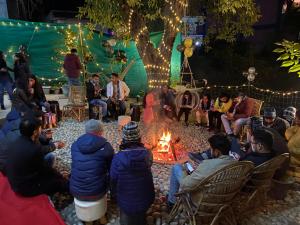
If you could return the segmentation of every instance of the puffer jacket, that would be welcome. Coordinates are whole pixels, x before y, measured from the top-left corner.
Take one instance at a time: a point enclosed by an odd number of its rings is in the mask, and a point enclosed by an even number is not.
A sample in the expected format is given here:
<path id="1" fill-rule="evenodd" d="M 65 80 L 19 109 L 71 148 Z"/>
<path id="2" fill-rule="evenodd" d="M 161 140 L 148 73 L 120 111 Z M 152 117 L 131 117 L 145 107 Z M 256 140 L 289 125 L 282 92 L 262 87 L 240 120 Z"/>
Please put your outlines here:
<path id="1" fill-rule="evenodd" d="M 3 132 L 4 136 L 7 135 L 7 134 L 9 131 L 19 129 L 20 120 L 21 120 L 20 114 L 17 110 L 13 109 L 7 114 L 6 119 L 1 130 Z"/>
<path id="2" fill-rule="evenodd" d="M 87 133 L 78 138 L 78 140 L 73 144 L 71 148 L 72 162 L 71 168 L 70 191 L 73 196 L 79 199 L 84 200 L 97 200 L 101 198 L 107 191 L 109 187 L 109 171 L 113 157 L 114 151 L 111 145 L 105 138 L 101 137 L 91 134 Z"/>
<path id="3" fill-rule="evenodd" d="M 143 147 L 139 146 L 131 146 L 133 147 L 122 150 L 116 154 L 113 160 L 111 168 L 111 180 L 112 188 L 115 192 L 117 200 L 118 205 L 122 211 L 129 215 L 133 214 L 147 211 L 153 202 L 155 195 L 154 188 L 153 179 L 151 171 L 151 163 L 152 157 L 151 152 Z"/>

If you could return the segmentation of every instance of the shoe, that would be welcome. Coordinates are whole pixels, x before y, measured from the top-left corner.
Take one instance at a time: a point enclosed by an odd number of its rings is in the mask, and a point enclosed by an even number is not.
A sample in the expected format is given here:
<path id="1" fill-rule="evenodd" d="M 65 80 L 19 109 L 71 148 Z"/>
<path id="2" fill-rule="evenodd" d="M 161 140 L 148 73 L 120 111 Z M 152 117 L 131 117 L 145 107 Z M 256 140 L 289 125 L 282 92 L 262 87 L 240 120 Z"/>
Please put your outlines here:
<path id="1" fill-rule="evenodd" d="M 199 153 L 189 152 L 188 155 L 189 158 L 197 163 L 199 163 L 200 164 L 203 159 L 201 155 L 201 153 Z"/>
<path id="2" fill-rule="evenodd" d="M 3 105 L 1 105 L 1 110 L 6 110 L 5 106 Z"/>

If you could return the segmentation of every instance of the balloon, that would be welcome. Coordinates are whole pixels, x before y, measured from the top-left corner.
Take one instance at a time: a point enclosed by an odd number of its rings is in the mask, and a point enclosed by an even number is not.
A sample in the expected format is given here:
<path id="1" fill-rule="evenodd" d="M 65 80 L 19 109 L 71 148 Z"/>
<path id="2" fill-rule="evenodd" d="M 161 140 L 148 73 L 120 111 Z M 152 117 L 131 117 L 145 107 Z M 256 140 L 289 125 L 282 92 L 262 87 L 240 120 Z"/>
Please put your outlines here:
<path id="1" fill-rule="evenodd" d="M 190 57 L 193 55 L 193 48 L 185 48 L 184 53 L 185 56 L 189 58 Z"/>
<path id="2" fill-rule="evenodd" d="M 187 48 L 191 48 L 193 44 L 193 40 L 190 38 L 186 38 L 184 41 L 184 46 Z"/>
<path id="3" fill-rule="evenodd" d="M 177 44 L 177 49 L 179 52 L 183 52 L 185 49 L 185 47 L 183 45 L 179 44 L 178 46 Z"/>
<path id="4" fill-rule="evenodd" d="M 114 46 L 116 45 L 116 40 L 115 39 L 111 39 L 107 41 L 109 45 L 113 47 Z"/>

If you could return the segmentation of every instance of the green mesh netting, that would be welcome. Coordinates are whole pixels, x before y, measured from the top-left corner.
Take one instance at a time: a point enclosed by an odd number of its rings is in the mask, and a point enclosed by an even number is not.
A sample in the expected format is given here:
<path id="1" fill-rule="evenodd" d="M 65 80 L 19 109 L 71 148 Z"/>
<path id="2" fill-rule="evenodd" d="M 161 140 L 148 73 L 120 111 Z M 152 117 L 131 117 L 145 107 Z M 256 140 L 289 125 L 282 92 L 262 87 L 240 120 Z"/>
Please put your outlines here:
<path id="1" fill-rule="evenodd" d="M 0 31 L 1 35 L 0 42 L 0 48 L 7 56 L 8 66 L 12 66 L 14 53 L 19 51 L 19 46 L 23 44 L 28 47 L 30 66 L 33 73 L 45 82 L 57 82 L 66 80 L 62 72 L 60 63 L 64 60 L 62 56 L 57 60 L 53 60 L 58 57 L 57 49 L 65 49 L 64 35 L 59 32 L 60 29 L 67 29 L 68 27 L 77 32 L 79 27 L 76 25 L 37 23 L 13 20 L 1 20 L 0 22 Z M 141 90 L 145 90 L 147 82 L 145 69 L 134 42 L 130 42 L 126 48 L 122 43 L 117 43 L 113 50 L 125 50 L 129 63 L 132 58 L 136 61 L 127 74 L 125 80 L 131 90 L 131 95 L 135 97 Z M 94 61 L 87 64 L 87 70 L 89 73 L 100 72 L 105 76 L 109 75 L 112 71 L 116 72 L 120 72 L 121 64 L 112 63 L 113 60 L 108 56 L 104 47 L 102 47 L 102 40 L 106 40 L 110 38 L 108 37 L 95 34 L 92 40 L 86 40 L 85 42 L 94 57 Z M 179 80 L 181 60 L 181 53 L 176 50 L 176 46 L 181 42 L 181 35 L 177 35 L 172 53 L 171 68 L 171 82 L 174 83 Z M 151 40 L 157 47 L 161 40 L 162 32 L 151 33 Z M 83 36 L 86 37 L 88 33 L 87 29 L 83 29 Z M 102 80 L 105 81 L 104 77 Z"/>

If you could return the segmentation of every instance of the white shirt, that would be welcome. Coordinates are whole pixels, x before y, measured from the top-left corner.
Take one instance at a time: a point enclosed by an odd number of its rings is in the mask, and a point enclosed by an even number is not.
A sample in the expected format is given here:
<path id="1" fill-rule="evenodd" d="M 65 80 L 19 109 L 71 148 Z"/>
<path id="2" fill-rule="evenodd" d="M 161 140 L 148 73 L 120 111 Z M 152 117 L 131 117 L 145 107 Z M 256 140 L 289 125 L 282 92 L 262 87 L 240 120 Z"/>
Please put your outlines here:
<path id="1" fill-rule="evenodd" d="M 121 81 L 119 81 L 119 86 L 120 94 L 119 99 L 120 101 L 124 100 L 125 97 L 129 96 L 130 90 L 126 84 L 125 82 Z M 107 85 L 107 96 L 108 98 L 113 96 L 113 83 L 111 82 L 110 81 Z"/>

